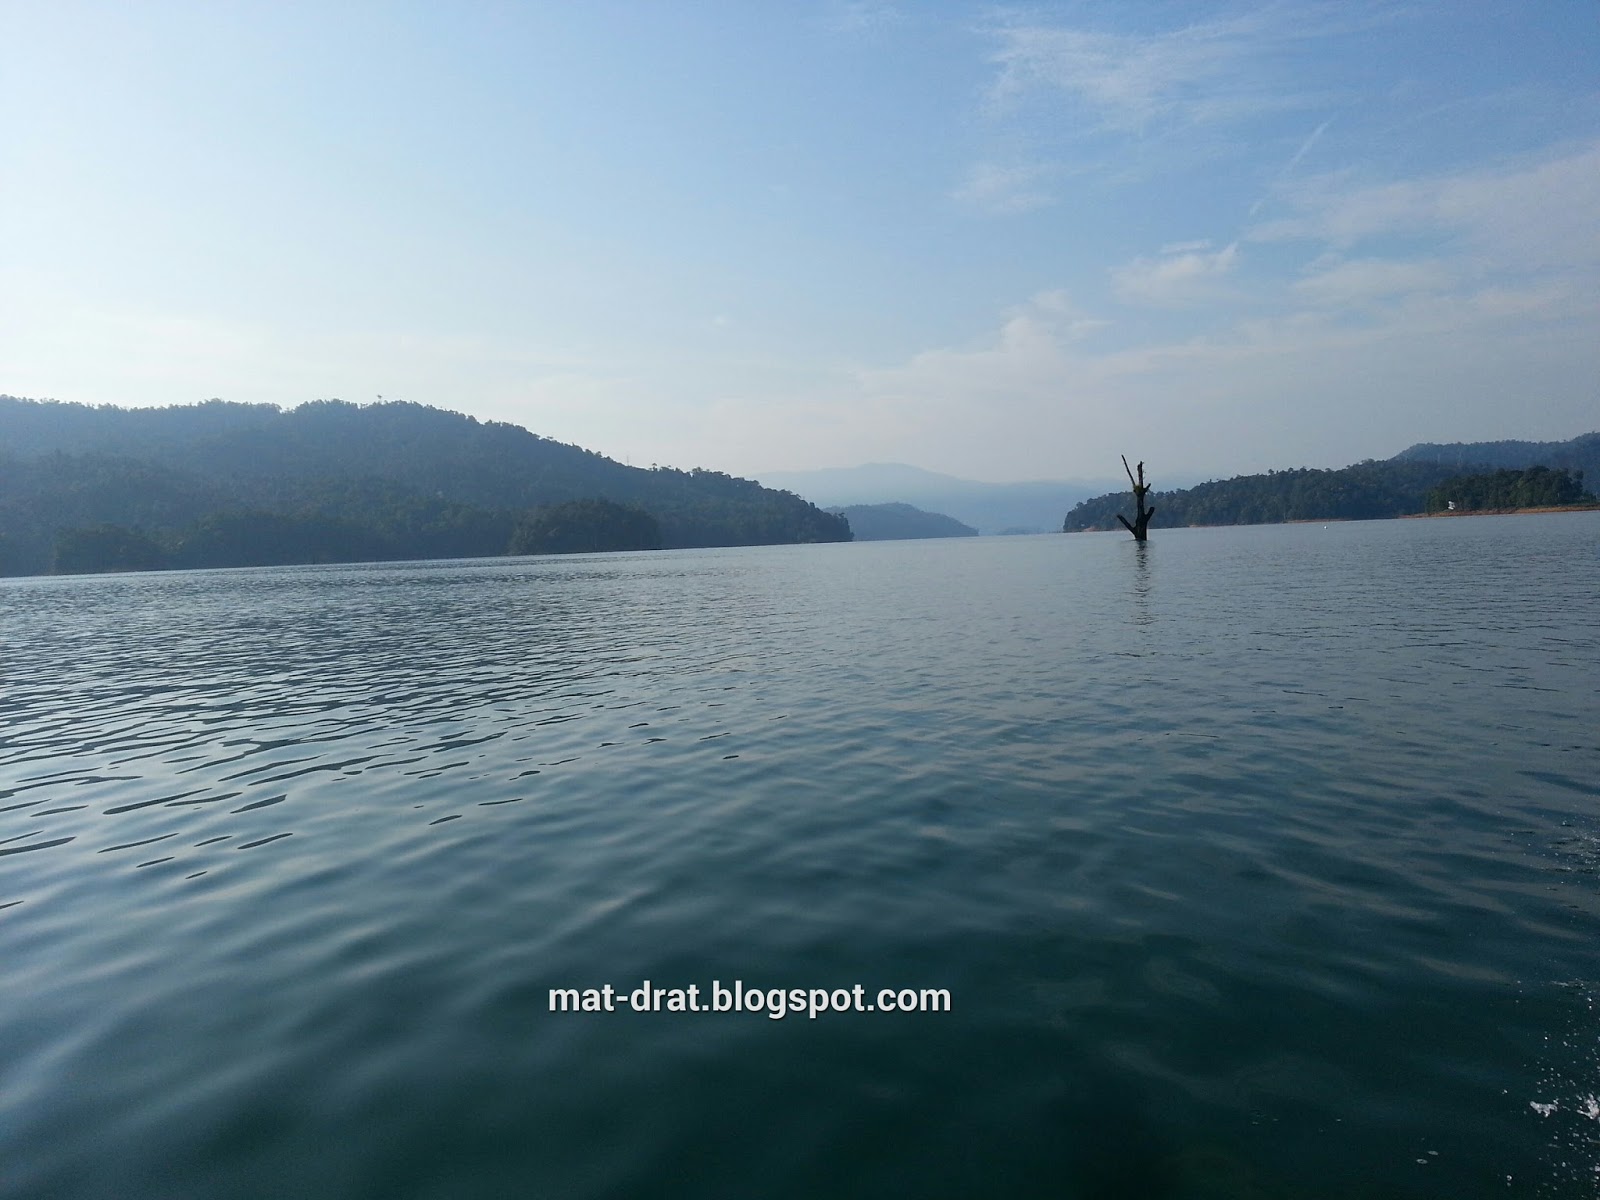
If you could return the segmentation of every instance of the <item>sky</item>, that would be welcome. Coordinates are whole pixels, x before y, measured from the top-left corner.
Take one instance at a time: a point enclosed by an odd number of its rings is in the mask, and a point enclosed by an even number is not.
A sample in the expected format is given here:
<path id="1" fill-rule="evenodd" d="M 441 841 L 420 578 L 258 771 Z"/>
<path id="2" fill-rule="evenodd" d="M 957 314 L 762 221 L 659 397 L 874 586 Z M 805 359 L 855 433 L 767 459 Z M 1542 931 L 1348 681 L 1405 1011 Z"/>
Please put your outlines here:
<path id="1" fill-rule="evenodd" d="M 99 404 L 409 400 L 515 424 L 641 466 L 705 467 L 738 475 L 892 461 L 989 481 L 1116 477 L 1123 452 L 1173 479 L 1384 458 L 1415 442 L 1565 438 L 1600 428 L 1600 7 L 1591 0 L 1293 0 L 1264 4 L 1113 2 L 1008 5 L 860 0 L 486 3 L 0 0 L 0 393 Z"/>

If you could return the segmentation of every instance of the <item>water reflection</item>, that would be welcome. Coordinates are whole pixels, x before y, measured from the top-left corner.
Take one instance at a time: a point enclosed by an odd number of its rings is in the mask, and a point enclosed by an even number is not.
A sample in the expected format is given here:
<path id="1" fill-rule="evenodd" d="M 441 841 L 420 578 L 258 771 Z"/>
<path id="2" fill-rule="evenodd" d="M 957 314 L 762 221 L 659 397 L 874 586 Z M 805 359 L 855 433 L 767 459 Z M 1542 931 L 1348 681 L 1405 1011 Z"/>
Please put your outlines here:
<path id="1" fill-rule="evenodd" d="M 1151 604 L 1153 585 L 1152 551 L 1149 541 L 1135 541 L 1132 592 L 1132 621 L 1135 626 L 1147 627 L 1153 624 L 1155 619 Z"/>

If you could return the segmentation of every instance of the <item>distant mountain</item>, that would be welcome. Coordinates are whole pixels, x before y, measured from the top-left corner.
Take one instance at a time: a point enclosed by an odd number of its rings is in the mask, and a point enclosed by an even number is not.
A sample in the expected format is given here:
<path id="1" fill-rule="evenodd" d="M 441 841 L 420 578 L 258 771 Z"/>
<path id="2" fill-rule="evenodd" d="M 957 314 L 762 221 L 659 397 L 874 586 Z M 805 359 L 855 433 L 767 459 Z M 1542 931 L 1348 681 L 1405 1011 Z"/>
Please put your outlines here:
<path id="1" fill-rule="evenodd" d="M 123 409 L 0 397 L 0 575 L 51 571 L 66 537 L 73 567 L 90 570 L 103 552 L 106 565 L 216 566 L 494 555 L 507 552 L 513 531 L 535 511 L 579 501 L 605 501 L 648 515 L 668 548 L 850 540 L 848 523 L 791 494 L 713 471 L 634 468 L 513 426 L 410 403 L 360 405 L 321 400 L 292 409 L 216 402 L 156 409 Z"/>
<path id="2" fill-rule="evenodd" d="M 766 473 L 761 481 L 768 486 L 787 489 L 821 506 L 838 507 L 896 502 L 948 515 L 986 534 L 1006 532 L 1041 532 L 1059 530 L 1063 514 L 1077 501 L 1104 491 L 1113 481 L 1045 481 L 995 484 L 964 479 L 904 464 L 880 463 L 855 467 Z"/>
<path id="3" fill-rule="evenodd" d="M 1431 490 L 1468 473 L 1462 468 L 1491 467 L 1517 471 L 1536 466 L 1572 472 L 1574 476 L 1588 468 L 1590 481 L 1600 482 L 1600 432 L 1561 442 L 1499 442 L 1446 445 L 1419 444 L 1386 461 L 1371 460 L 1334 470 L 1298 468 L 1208 482 L 1190 488 L 1151 493 L 1148 501 L 1157 511 L 1150 527 L 1276 523 L 1289 521 L 1380 519 L 1427 512 Z M 1132 514 L 1132 497 L 1125 487 L 1078 503 L 1068 514 L 1062 527 L 1068 532 L 1117 529 L 1116 513 Z"/>
<path id="4" fill-rule="evenodd" d="M 904 503 L 869 504 L 829 508 L 825 510 L 847 518 L 856 541 L 916 539 L 977 536 L 979 531 L 944 514 L 925 511 Z"/>
<path id="5" fill-rule="evenodd" d="M 1523 469 L 1538 466 L 1584 472 L 1591 488 L 1600 484 L 1600 431 L 1557 442 L 1540 442 L 1512 440 L 1446 444 L 1418 443 L 1394 456 L 1394 462 L 1431 462 L 1458 468 Z"/>

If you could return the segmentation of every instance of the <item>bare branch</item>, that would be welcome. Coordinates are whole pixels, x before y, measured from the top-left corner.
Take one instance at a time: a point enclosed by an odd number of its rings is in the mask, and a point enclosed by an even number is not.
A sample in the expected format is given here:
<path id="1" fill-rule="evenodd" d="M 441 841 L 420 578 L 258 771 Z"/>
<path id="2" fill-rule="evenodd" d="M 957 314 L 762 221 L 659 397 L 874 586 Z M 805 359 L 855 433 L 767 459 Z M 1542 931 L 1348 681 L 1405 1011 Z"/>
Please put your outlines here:
<path id="1" fill-rule="evenodd" d="M 1131 523 L 1119 514 L 1118 519 L 1138 542 L 1146 542 L 1149 523 L 1155 512 L 1154 508 L 1146 508 L 1145 499 L 1151 489 L 1145 480 L 1144 461 L 1137 463 L 1137 479 L 1133 470 L 1129 465 L 1125 455 L 1121 458 L 1132 489 L 1136 507 L 1135 521 Z"/>

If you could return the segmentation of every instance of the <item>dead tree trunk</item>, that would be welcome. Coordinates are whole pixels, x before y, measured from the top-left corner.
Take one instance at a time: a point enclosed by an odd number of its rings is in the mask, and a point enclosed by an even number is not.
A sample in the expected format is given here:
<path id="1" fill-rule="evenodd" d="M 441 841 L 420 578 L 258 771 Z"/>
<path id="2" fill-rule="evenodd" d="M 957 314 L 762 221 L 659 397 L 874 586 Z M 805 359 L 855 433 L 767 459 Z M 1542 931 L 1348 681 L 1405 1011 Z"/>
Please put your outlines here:
<path id="1" fill-rule="evenodd" d="M 1132 524 L 1121 514 L 1117 513 L 1117 519 L 1132 534 L 1136 541 L 1143 542 L 1147 541 L 1148 525 L 1156 510 L 1152 508 L 1146 508 L 1145 499 L 1151 488 L 1145 482 L 1143 461 L 1137 464 L 1137 480 L 1124 455 L 1122 459 L 1125 470 L 1129 477 L 1136 503 L 1136 516 Z"/>

